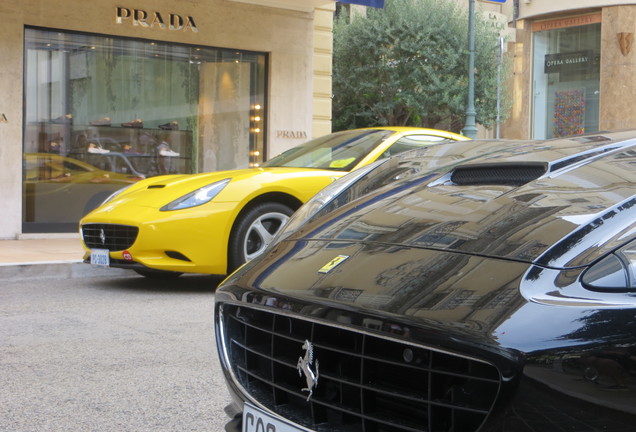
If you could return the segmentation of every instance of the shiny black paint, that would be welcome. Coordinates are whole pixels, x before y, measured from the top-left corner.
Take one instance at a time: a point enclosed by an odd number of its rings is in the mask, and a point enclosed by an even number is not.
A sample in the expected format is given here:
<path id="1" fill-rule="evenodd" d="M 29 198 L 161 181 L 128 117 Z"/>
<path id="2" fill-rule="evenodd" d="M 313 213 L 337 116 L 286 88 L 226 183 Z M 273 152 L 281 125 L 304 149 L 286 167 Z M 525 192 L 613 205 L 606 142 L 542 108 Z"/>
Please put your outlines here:
<path id="1" fill-rule="evenodd" d="M 351 204 L 344 198 L 269 251 L 267 255 L 251 262 L 227 279 L 217 293 L 216 313 L 226 303 L 248 303 L 366 332 L 384 335 L 485 360 L 499 368 L 503 387 L 497 406 L 480 431 L 494 432 L 567 431 L 633 431 L 636 427 L 636 294 L 627 292 L 592 292 L 580 283 L 585 269 L 612 251 L 634 239 L 636 231 L 636 156 L 633 139 L 624 144 L 614 138 L 580 138 L 572 140 L 581 148 L 553 144 L 505 146 L 505 151 L 490 151 L 491 158 L 549 161 L 553 173 L 523 186 L 487 185 L 458 188 L 446 181 L 453 164 L 445 164 L 442 157 L 424 156 L 418 169 L 411 160 L 407 171 L 394 164 L 382 181 L 408 173 L 388 187 L 369 187 Z M 224 369 L 237 406 L 246 397 Z M 461 147 L 459 161 L 479 160 L 478 151 Z M 348 258 L 327 273 L 319 271 L 338 254 Z"/>
<path id="2" fill-rule="evenodd" d="M 390 286 L 388 290 L 405 294 L 408 299 L 393 302 L 381 311 L 357 306 L 351 299 L 351 292 L 346 293 L 329 283 L 318 283 L 308 292 L 286 288 L 294 282 L 284 285 L 283 292 L 239 289 L 247 281 L 239 280 L 227 286 L 217 295 L 217 306 L 237 298 L 249 303 L 293 312 L 338 325 L 345 323 L 350 328 L 390 335 L 423 345 L 437 347 L 484 359 L 498 367 L 504 381 L 499 412 L 494 413 L 484 431 L 508 431 L 557 430 L 561 427 L 574 431 L 601 430 L 630 430 L 636 419 L 636 347 L 633 340 L 636 330 L 636 315 L 632 309 L 620 311 L 589 307 L 572 308 L 528 302 L 518 294 L 485 292 L 480 299 L 455 301 L 438 313 L 426 313 L 427 307 L 411 312 L 411 316 L 400 315 L 399 311 L 408 311 L 410 306 L 434 297 L 434 293 L 422 296 L 400 283 Z M 364 325 L 365 317 L 378 324 L 372 329 Z M 298 301 L 314 295 L 313 301 Z M 444 285 L 437 289 L 443 291 L 450 287 Z M 413 280 L 411 286 L 424 281 Z M 558 416 L 547 414 L 558 410 Z"/>

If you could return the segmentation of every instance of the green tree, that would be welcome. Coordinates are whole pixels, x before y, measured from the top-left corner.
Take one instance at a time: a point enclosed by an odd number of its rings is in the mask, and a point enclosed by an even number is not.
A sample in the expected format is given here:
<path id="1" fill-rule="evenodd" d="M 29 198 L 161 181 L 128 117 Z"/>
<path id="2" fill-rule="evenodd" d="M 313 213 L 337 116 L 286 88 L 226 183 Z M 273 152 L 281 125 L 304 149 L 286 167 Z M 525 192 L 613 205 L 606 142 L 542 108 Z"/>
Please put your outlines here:
<path id="1" fill-rule="evenodd" d="M 366 17 L 339 15 L 334 24 L 333 117 L 335 130 L 384 125 L 399 125 L 437 127 L 459 132 L 464 125 L 468 86 L 468 17 L 467 8 L 460 7 L 457 3 L 440 0 L 387 0 L 384 9 L 368 9 Z M 477 12 L 475 20 L 475 101 L 478 123 L 489 126 L 496 121 L 497 75 L 499 33 L 493 24 Z"/>

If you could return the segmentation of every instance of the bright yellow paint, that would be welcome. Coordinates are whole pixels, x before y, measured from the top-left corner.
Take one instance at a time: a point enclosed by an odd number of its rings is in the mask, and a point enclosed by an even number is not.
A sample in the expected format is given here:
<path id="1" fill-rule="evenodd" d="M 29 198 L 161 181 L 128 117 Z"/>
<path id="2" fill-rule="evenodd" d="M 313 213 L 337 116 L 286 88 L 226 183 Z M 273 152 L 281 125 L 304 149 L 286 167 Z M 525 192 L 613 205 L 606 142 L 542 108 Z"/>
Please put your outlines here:
<path id="1" fill-rule="evenodd" d="M 328 273 L 336 267 L 347 259 L 349 258 L 349 256 L 343 255 L 338 255 L 328 263 L 318 270 L 318 273 L 322 273 L 324 274 Z"/>
<path id="2" fill-rule="evenodd" d="M 79 224 L 96 223 L 132 225 L 139 228 L 138 240 L 127 250 L 135 261 L 153 269 L 193 273 L 226 274 L 228 264 L 228 244 L 232 228 L 241 211 L 256 200 L 270 193 L 283 194 L 300 203 L 304 203 L 321 189 L 348 172 L 342 171 L 277 167 L 266 167 L 188 175 L 175 175 L 154 177 L 137 182 L 114 199 L 98 208 L 83 218 Z M 181 210 L 159 211 L 161 207 L 199 188 L 230 177 L 230 182 L 216 197 L 206 204 Z M 381 156 L 397 139 L 408 134 L 427 133 L 456 140 L 465 140 L 462 136 L 442 131 L 405 127 L 399 128 L 380 128 L 395 131 L 393 135 L 361 160 L 355 168 L 371 163 Z M 189 258 L 190 262 L 172 258 L 166 255 L 166 251 L 176 251 Z M 110 253 L 111 259 L 123 259 L 122 251 Z M 85 259 L 91 255 L 87 247 Z"/>

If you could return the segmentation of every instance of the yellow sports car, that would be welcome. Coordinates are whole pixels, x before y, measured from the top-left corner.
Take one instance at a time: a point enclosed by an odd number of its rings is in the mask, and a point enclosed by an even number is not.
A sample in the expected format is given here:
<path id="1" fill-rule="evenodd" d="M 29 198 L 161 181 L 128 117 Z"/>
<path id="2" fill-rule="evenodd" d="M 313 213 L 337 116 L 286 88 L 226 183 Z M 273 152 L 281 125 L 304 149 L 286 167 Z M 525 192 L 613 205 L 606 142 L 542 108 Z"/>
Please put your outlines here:
<path id="1" fill-rule="evenodd" d="M 468 139 L 453 133 L 431 129 L 396 127 L 379 127 L 336 132 L 310 141 L 287 151 L 256 168 L 213 172 L 201 174 L 160 176 L 145 179 L 117 192 L 80 221 L 80 232 L 86 251 L 84 261 L 97 265 L 132 269 L 145 276 L 176 276 L 184 272 L 225 275 L 261 253 L 294 211 L 324 187 L 349 172 L 385 157 L 428 144 Z"/>

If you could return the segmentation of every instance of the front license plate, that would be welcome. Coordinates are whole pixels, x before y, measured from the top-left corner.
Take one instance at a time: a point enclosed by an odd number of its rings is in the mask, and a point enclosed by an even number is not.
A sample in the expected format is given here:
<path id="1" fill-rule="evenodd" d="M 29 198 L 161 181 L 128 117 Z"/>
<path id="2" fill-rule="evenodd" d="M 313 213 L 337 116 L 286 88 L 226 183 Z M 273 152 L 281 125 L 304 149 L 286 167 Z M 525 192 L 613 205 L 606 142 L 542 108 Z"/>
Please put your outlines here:
<path id="1" fill-rule="evenodd" d="M 282 419 L 272 416 L 245 402 L 243 410 L 243 423 L 242 432 L 305 432 L 305 429 L 301 429 L 289 423 Z"/>
<path id="2" fill-rule="evenodd" d="M 90 262 L 92 265 L 103 266 L 109 266 L 110 262 L 109 251 L 108 249 L 91 249 Z"/>

